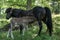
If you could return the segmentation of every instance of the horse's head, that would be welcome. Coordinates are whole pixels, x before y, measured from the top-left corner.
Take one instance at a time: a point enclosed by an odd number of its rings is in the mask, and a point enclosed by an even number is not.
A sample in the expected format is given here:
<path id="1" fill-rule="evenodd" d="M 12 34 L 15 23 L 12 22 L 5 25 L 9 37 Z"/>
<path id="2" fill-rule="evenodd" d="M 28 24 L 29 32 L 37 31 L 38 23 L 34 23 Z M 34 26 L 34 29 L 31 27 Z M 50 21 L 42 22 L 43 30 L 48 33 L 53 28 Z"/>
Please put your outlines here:
<path id="1" fill-rule="evenodd" d="M 7 12 L 6 16 L 6 20 L 7 19 L 11 18 L 12 10 L 12 8 L 7 8 L 5 12 L 6 14 Z"/>

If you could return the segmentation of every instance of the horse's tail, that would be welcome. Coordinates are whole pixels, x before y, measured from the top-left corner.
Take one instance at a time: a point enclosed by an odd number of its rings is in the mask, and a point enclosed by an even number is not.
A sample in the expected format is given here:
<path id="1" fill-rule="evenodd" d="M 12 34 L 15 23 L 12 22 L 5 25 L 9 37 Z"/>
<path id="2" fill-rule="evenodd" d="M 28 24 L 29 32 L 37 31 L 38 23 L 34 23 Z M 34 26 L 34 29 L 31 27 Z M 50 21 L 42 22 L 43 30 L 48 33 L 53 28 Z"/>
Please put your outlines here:
<path id="1" fill-rule="evenodd" d="M 44 7 L 46 12 L 47 24 L 49 28 L 50 31 L 52 32 L 53 31 L 52 20 L 51 10 L 47 7 Z"/>
<path id="2" fill-rule="evenodd" d="M 45 7 L 46 15 L 51 19 L 52 19 L 51 10 L 47 7 Z"/>
<path id="3" fill-rule="evenodd" d="M 52 18 L 51 11 L 48 7 L 44 7 L 45 11 L 46 11 L 46 15 L 50 20 L 52 23 Z"/>

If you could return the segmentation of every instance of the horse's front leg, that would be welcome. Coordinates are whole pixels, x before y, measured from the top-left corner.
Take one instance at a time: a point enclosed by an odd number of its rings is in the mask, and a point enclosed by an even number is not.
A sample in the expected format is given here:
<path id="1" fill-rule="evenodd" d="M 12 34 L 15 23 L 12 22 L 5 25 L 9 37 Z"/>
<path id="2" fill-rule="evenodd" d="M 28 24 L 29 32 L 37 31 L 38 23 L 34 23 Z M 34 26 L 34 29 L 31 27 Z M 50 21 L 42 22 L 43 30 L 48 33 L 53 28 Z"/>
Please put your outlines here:
<path id="1" fill-rule="evenodd" d="M 12 22 L 8 31 L 7 37 L 12 37 L 10 38 L 14 39 L 12 31 L 12 26 L 13 28 Z"/>

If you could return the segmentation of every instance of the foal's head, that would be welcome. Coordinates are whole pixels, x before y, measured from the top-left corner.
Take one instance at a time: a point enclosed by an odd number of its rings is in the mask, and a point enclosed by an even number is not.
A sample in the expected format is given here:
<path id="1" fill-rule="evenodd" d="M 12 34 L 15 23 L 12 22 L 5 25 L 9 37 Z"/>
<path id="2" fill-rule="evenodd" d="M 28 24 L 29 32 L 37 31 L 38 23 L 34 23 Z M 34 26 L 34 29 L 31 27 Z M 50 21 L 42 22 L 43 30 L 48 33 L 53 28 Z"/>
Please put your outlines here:
<path id="1" fill-rule="evenodd" d="M 5 12 L 6 14 L 7 12 L 6 17 L 6 19 L 9 19 L 11 17 L 12 11 L 14 9 L 10 8 L 7 8 Z"/>

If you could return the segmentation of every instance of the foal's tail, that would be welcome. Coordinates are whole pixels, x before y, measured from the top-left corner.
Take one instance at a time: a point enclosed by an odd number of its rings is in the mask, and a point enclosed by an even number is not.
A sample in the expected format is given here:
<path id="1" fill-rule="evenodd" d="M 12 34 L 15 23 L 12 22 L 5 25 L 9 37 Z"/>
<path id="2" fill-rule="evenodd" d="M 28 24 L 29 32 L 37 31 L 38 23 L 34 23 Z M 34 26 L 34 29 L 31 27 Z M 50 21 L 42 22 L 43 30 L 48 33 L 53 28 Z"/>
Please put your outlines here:
<path id="1" fill-rule="evenodd" d="M 51 34 L 49 35 L 51 35 L 53 30 L 52 21 L 51 11 L 48 7 L 44 7 L 46 12 L 47 23 L 48 29 L 49 29 Z"/>

